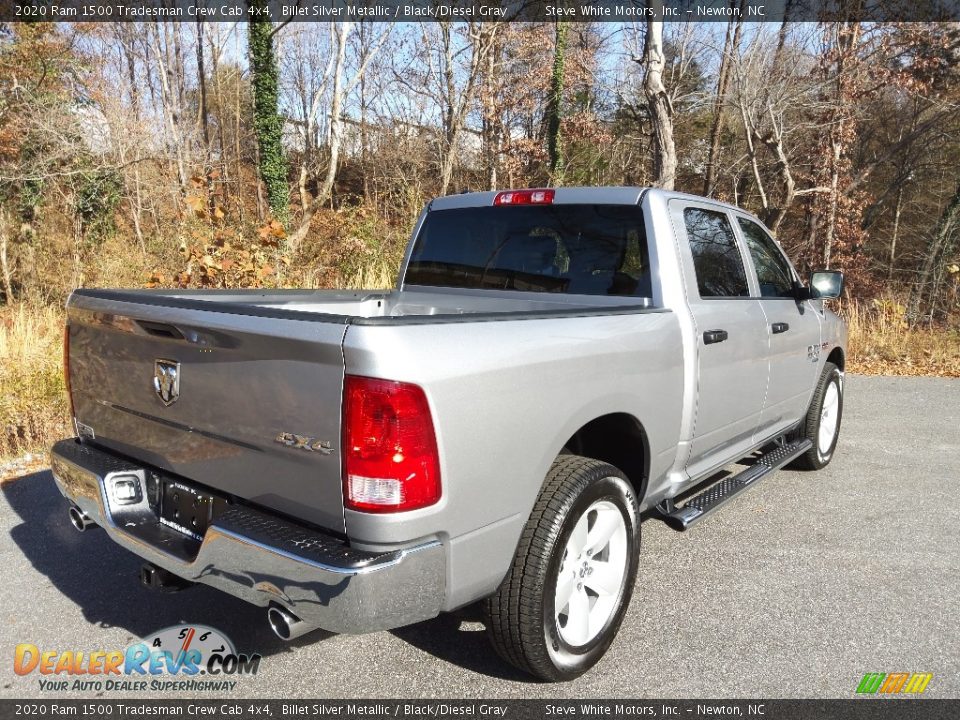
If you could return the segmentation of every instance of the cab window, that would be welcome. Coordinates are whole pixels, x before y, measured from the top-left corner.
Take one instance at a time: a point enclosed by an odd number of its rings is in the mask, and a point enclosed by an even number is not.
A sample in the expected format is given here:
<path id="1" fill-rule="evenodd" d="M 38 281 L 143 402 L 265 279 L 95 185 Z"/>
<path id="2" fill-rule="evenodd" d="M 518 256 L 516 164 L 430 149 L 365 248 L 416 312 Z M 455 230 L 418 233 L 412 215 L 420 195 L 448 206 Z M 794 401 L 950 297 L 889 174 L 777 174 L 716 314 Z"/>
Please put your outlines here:
<path id="1" fill-rule="evenodd" d="M 685 208 L 684 219 L 692 255 L 700 298 L 745 297 L 750 295 L 742 257 L 738 248 L 733 230 L 726 213 L 698 208 Z"/>
<path id="2" fill-rule="evenodd" d="M 791 268 L 776 243 L 757 223 L 742 217 L 737 218 L 758 276 L 761 297 L 794 297 L 794 278 Z"/>

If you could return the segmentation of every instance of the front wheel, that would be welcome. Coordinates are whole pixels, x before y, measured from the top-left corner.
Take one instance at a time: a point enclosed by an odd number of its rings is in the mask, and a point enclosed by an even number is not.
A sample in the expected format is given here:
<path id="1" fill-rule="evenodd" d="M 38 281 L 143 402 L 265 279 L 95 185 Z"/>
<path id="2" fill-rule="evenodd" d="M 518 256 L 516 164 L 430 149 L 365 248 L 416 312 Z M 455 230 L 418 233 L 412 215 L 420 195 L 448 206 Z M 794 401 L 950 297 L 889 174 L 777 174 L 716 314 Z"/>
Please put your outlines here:
<path id="1" fill-rule="evenodd" d="M 793 464 L 800 469 L 818 470 L 828 465 L 834 454 L 839 435 L 843 406 L 843 387 L 842 376 L 838 367 L 830 362 L 826 362 L 806 417 L 800 429 L 800 438 L 811 439 L 812 447 Z"/>
<path id="2" fill-rule="evenodd" d="M 572 455 L 561 455 L 554 463 L 525 528 L 511 569 L 495 595 L 485 602 L 488 633 L 497 652 L 511 664 L 546 681 L 570 680 L 584 673 L 597 663 L 609 647 L 622 622 L 636 578 L 640 532 L 636 496 L 623 473 L 607 463 Z"/>

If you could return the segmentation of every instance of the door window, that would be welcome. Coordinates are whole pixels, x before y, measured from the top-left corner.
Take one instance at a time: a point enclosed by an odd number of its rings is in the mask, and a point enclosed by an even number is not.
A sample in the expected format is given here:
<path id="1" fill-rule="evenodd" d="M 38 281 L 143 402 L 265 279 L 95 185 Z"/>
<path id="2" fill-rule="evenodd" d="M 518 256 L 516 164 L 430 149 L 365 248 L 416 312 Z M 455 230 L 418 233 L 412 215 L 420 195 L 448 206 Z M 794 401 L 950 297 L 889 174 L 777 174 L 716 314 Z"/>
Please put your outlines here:
<path id="1" fill-rule="evenodd" d="M 750 296 L 742 257 L 736 243 L 734 232 L 725 213 L 697 208 L 686 208 L 684 212 L 684 220 L 692 253 L 700 298 L 733 297 Z"/>
<path id="2" fill-rule="evenodd" d="M 762 297 L 794 297 L 793 288 L 793 274 L 787 261 L 773 239 L 756 223 L 739 216 L 738 221 L 745 238 L 757 274 Z"/>

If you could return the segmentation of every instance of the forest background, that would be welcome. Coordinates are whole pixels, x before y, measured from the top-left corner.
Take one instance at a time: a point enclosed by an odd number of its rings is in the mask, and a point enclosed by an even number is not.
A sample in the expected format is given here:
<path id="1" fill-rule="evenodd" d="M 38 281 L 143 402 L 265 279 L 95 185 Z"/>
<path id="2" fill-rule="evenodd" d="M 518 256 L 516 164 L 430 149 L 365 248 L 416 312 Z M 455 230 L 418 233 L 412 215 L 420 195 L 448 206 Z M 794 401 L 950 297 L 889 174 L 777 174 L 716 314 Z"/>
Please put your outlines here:
<path id="1" fill-rule="evenodd" d="M 803 274 L 820 266 L 845 270 L 848 286 L 837 307 L 850 323 L 853 373 L 960 376 L 960 26 L 946 23 L 747 23 L 735 19 L 717 23 L 397 23 L 0 23 L 0 466 L 14 458 L 30 460 L 68 431 L 61 359 L 63 303 L 75 287 L 391 287 L 415 216 L 430 197 L 466 190 L 571 185 L 655 185 L 723 199 L 755 212 L 775 234 Z"/>

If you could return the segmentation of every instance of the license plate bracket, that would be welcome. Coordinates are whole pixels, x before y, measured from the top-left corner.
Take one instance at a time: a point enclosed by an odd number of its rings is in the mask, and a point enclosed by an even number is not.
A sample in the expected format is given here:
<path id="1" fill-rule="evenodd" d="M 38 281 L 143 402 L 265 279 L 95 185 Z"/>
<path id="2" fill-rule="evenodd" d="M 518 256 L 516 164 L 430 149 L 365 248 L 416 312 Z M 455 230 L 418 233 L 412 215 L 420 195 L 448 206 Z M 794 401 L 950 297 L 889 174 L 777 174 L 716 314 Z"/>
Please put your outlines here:
<path id="1" fill-rule="evenodd" d="M 202 540 L 206 531 L 225 500 L 208 492 L 177 481 L 167 480 L 163 482 L 159 517 L 160 523 L 197 540 Z"/>

